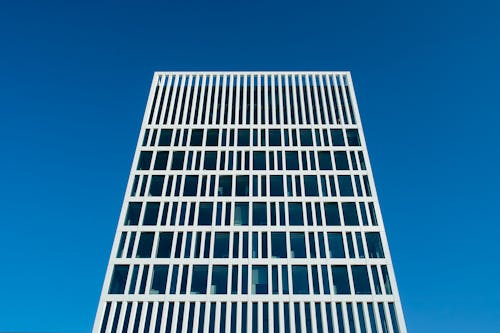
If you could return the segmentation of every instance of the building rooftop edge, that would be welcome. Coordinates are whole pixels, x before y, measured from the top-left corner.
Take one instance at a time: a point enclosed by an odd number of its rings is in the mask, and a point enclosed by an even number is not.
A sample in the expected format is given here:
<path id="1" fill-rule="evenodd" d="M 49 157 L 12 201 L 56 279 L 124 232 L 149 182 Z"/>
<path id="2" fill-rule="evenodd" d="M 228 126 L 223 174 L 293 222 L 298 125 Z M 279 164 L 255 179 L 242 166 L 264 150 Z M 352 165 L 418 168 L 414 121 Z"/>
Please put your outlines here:
<path id="1" fill-rule="evenodd" d="M 255 74 L 312 74 L 350 74 L 350 71 L 154 71 L 155 74 Z"/>

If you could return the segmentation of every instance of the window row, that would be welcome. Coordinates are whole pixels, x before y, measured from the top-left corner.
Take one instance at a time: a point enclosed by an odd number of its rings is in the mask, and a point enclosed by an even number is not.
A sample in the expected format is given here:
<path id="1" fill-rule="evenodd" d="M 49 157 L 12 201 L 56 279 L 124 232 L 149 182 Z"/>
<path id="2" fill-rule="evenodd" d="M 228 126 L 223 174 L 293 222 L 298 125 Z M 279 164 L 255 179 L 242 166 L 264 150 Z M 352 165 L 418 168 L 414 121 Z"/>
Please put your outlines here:
<path id="1" fill-rule="evenodd" d="M 223 76 L 215 75 L 188 75 L 174 75 L 160 78 L 156 86 L 149 113 L 148 124 L 287 124 L 357 124 L 351 99 L 351 94 L 347 76 L 313 75 L 272 75 L 268 76 L 252 75 Z"/>
<path id="2" fill-rule="evenodd" d="M 207 146 L 209 147 L 224 146 L 235 147 L 233 146 L 245 147 L 272 146 L 279 147 L 283 146 L 287 147 L 291 146 L 295 147 L 300 146 L 304 147 L 315 146 L 319 147 L 340 146 L 347 146 L 356 147 L 361 145 L 358 129 L 312 129 L 308 128 L 304 129 L 268 129 L 264 128 L 258 129 L 241 128 L 233 129 L 204 129 L 196 128 L 192 129 L 188 128 L 182 129 L 146 129 L 142 141 L 142 146 L 165 146 L 184 147 L 188 146 L 195 147 Z"/>
<path id="3" fill-rule="evenodd" d="M 129 202 L 123 224 L 134 226 L 139 225 L 151 226 L 156 225 L 187 226 L 223 226 L 246 226 L 250 225 L 257 226 L 277 225 L 284 226 L 301 226 L 305 225 L 312 226 L 341 226 L 378 225 L 374 202 L 273 202 L 197 202 L 167 202 Z"/>
<path id="4" fill-rule="evenodd" d="M 379 232 L 284 232 L 280 231 L 266 232 L 200 232 L 161 232 L 157 233 L 146 231 L 138 233 L 134 232 L 122 232 L 116 256 L 118 258 L 152 258 L 274 258 L 367 258 L 384 258 L 384 251 Z"/>
<path id="5" fill-rule="evenodd" d="M 246 294 L 305 295 L 309 294 L 320 295 L 349 295 L 353 294 L 360 295 L 382 294 L 391 295 L 392 291 L 387 265 L 234 265 L 140 265 L 114 265 L 108 294 L 228 294 L 239 295 Z"/>
<path id="6" fill-rule="evenodd" d="M 137 175 L 132 185 L 131 196 L 149 196 L 153 197 L 172 196 L 198 197 L 211 196 L 263 197 L 267 196 L 278 197 L 299 197 L 303 196 L 310 197 L 333 197 L 337 196 L 344 197 L 356 197 L 372 196 L 369 178 L 365 175 L 302 175 L 239 175 L 235 176 L 229 175 L 166 175 L 141 175 Z M 140 179 L 142 181 L 138 192 Z"/>
<path id="7" fill-rule="evenodd" d="M 107 302 L 104 308 L 100 328 L 100 333 L 111 332 L 156 332 L 177 333 L 186 332 L 211 333 L 220 332 L 291 333 L 293 329 L 296 333 L 303 332 L 331 333 L 335 332 L 346 333 L 366 332 L 379 333 L 400 332 L 396 307 L 393 302 L 384 303 L 380 302 L 212 302 L 208 301 L 198 302 L 187 302 Z"/>
<path id="8" fill-rule="evenodd" d="M 138 161 L 137 170 L 286 170 L 290 171 L 301 170 L 366 170 L 366 166 L 362 151 L 284 151 L 214 151 L 208 150 L 206 151 L 156 151 L 141 151 Z"/>

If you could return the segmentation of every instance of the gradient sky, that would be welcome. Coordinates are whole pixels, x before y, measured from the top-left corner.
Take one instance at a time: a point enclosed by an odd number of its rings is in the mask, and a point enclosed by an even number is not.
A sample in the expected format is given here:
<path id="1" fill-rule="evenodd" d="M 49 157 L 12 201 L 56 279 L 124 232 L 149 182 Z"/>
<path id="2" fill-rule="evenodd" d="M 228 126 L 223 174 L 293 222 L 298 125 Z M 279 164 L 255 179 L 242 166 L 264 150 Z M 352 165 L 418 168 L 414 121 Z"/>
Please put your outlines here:
<path id="1" fill-rule="evenodd" d="M 500 5 L 498 1 L 314 1 L 160 1 L 44 1 L 32 2 L 20 0 L 3 2 L 0 13 L 0 150 L 3 161 L 0 166 L 0 331 L 47 332 L 87 332 L 91 330 L 153 73 L 157 70 L 351 70 L 409 332 L 498 332 L 500 327 L 499 192 L 499 143 Z"/>

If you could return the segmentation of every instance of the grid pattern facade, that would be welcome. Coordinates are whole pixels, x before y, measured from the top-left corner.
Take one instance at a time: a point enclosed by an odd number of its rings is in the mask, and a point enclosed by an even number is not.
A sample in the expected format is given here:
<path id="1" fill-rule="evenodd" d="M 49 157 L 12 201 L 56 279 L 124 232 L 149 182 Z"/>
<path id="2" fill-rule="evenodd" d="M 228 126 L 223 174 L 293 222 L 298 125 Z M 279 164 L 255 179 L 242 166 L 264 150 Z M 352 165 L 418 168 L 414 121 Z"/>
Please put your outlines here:
<path id="1" fill-rule="evenodd" d="M 407 332 L 354 93 L 350 72 L 157 72 L 154 76 L 94 325 L 94 332 L 368 332 Z"/>

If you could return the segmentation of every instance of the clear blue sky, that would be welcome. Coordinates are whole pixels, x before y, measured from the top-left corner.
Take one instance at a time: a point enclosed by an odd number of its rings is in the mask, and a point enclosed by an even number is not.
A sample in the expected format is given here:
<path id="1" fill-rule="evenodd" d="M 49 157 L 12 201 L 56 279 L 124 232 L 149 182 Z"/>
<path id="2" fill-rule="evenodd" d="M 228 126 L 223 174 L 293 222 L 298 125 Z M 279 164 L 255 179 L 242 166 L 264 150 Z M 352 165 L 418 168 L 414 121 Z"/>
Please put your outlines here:
<path id="1" fill-rule="evenodd" d="M 327 1 L 321 2 L 287 1 L 207 1 L 196 3 L 185 1 L 144 1 L 139 4 L 131 1 L 66 1 L 19 1 L 3 1 L 0 18 L 0 189 L 0 331 L 61 332 L 87 332 L 91 330 L 153 71 L 158 70 L 351 70 L 353 77 L 408 327 L 411 332 L 500 332 L 499 203 L 499 142 L 500 6 L 497 1 Z"/>

